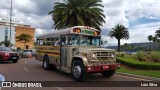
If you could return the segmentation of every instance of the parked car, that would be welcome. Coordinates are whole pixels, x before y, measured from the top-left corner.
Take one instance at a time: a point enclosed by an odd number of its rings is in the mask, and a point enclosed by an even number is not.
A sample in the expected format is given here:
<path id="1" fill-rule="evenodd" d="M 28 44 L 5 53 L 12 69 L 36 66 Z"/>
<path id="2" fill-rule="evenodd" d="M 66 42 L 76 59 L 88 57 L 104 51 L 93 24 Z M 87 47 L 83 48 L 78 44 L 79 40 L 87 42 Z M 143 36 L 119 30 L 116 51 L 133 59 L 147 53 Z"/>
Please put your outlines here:
<path id="1" fill-rule="evenodd" d="M 17 52 L 13 52 L 10 48 L 6 47 L 1 47 L 0 45 L 0 63 L 3 63 L 5 61 L 13 61 L 13 63 L 16 63 L 17 62 L 19 58 L 19 54 Z"/>
<path id="2" fill-rule="evenodd" d="M 27 49 L 23 51 L 23 53 L 22 57 L 26 57 L 26 58 L 35 56 L 36 52 L 36 50 L 34 49 Z"/>
<path id="3" fill-rule="evenodd" d="M 23 50 L 17 49 L 12 49 L 12 51 L 17 52 L 19 54 L 19 58 L 20 60 L 23 54 Z"/>

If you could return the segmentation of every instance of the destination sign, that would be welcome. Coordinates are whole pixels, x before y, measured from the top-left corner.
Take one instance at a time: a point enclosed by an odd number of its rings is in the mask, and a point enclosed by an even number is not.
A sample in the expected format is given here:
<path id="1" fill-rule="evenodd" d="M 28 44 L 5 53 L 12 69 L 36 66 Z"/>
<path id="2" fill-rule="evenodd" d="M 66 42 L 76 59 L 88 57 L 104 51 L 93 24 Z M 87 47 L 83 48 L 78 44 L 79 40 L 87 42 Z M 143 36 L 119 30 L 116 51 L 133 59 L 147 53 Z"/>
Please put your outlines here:
<path id="1" fill-rule="evenodd" d="M 82 28 L 81 33 L 87 34 L 91 34 L 94 35 L 95 31 L 84 29 L 83 30 Z"/>

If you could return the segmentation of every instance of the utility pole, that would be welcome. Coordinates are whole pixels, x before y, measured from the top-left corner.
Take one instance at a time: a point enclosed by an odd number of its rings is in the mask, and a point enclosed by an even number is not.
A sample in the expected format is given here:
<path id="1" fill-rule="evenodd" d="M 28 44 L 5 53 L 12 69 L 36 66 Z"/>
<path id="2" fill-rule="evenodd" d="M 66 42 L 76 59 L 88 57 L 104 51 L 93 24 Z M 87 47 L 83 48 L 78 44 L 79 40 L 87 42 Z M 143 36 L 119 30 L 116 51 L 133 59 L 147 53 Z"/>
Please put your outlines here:
<path id="1" fill-rule="evenodd" d="M 11 0 L 11 4 L 10 11 L 10 45 L 9 45 L 11 49 L 11 34 L 12 22 L 12 0 Z"/>

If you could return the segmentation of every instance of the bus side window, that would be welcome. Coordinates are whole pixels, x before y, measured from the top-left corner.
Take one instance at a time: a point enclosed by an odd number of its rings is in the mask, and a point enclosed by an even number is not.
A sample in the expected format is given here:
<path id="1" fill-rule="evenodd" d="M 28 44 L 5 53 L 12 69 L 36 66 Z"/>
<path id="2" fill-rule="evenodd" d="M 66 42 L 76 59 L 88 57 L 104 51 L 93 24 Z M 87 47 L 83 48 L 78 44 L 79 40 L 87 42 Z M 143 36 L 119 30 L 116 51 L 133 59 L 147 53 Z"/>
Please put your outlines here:
<path id="1" fill-rule="evenodd" d="M 61 37 L 62 46 L 65 46 L 66 45 L 65 40 L 66 42 L 66 37 L 64 36 Z"/>
<path id="2" fill-rule="evenodd" d="M 60 46 L 60 38 L 59 37 L 55 37 L 55 42 L 54 46 Z"/>
<path id="3" fill-rule="evenodd" d="M 71 36 L 68 36 L 68 41 L 67 45 L 72 45 L 72 41 Z"/>
<path id="4" fill-rule="evenodd" d="M 55 46 L 60 46 L 60 42 L 58 41 L 56 41 L 54 45 Z"/>
<path id="5" fill-rule="evenodd" d="M 39 46 L 39 44 L 40 40 L 38 38 L 36 41 L 36 45 Z"/>

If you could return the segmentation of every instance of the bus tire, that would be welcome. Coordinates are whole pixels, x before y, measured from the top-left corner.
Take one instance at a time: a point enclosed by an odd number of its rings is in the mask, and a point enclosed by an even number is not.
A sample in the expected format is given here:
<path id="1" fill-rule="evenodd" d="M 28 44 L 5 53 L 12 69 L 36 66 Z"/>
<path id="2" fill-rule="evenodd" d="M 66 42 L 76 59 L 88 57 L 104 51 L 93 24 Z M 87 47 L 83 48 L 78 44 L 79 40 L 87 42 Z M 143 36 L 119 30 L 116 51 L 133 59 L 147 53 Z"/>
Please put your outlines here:
<path id="1" fill-rule="evenodd" d="M 102 72 L 101 71 L 102 76 L 106 77 L 110 77 L 114 75 L 115 74 L 115 70 L 110 70 Z"/>
<path id="2" fill-rule="evenodd" d="M 43 60 L 43 67 L 45 70 L 49 70 L 50 68 L 49 59 L 46 55 Z"/>
<path id="3" fill-rule="evenodd" d="M 86 76 L 87 76 L 86 70 L 83 64 L 80 60 L 75 60 L 72 66 L 72 75 L 75 81 L 79 81 L 80 82 L 86 80 Z"/>

